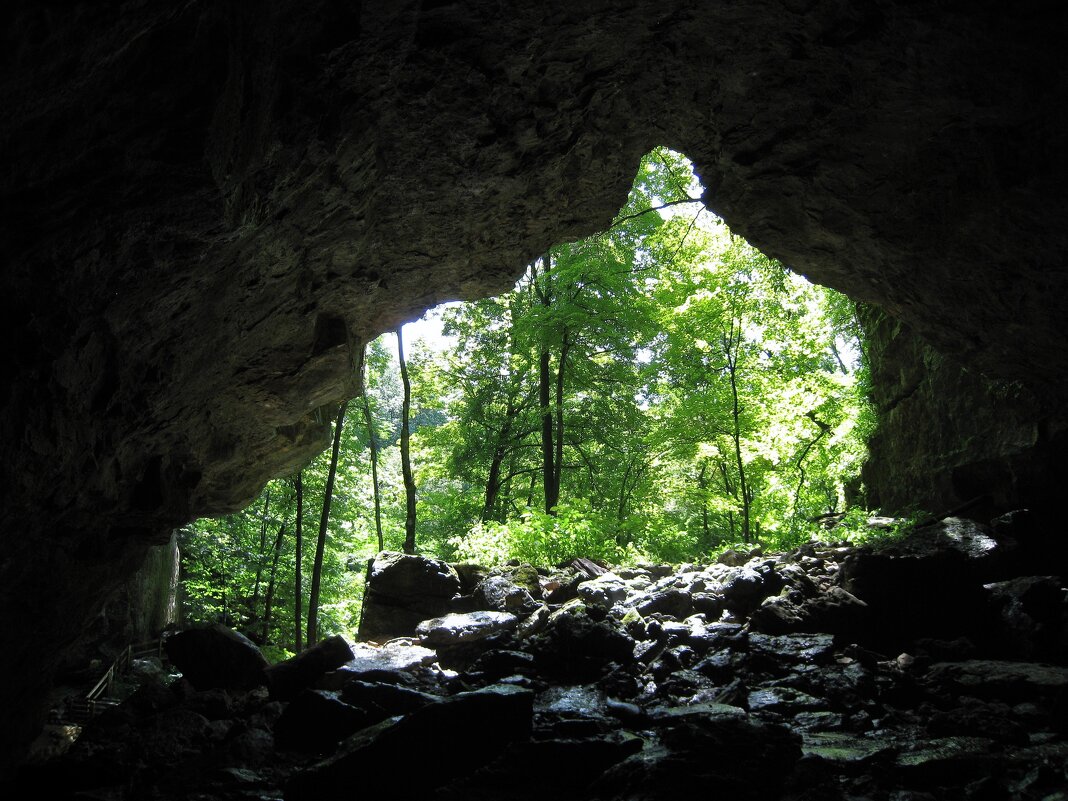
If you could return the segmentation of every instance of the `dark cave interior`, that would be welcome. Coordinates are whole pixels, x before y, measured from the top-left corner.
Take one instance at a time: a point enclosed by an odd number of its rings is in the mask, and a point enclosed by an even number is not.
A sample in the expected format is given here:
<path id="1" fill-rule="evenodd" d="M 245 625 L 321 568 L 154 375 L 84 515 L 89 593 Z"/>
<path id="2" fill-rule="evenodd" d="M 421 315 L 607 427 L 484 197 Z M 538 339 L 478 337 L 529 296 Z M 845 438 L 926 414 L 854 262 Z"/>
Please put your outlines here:
<path id="1" fill-rule="evenodd" d="M 438 302 L 499 292 L 546 246 L 602 228 L 621 204 L 640 156 L 659 143 L 688 154 L 706 186 L 705 203 L 756 246 L 799 272 L 873 306 L 868 325 L 880 427 L 865 478 L 875 506 L 946 509 L 982 495 L 986 516 L 1028 506 L 1056 543 L 1068 391 L 1066 112 L 1068 8 L 1052 2 L 993 3 L 797 0 L 696 4 L 673 0 L 567 4 L 278 2 L 267 7 L 196 0 L 189 3 L 10 3 L 3 9 L 0 145 L 5 164 L 2 180 L 6 380 L 0 393 L 4 548 L 0 569 L 4 761 L 13 763 L 38 727 L 50 672 L 110 594 L 177 524 L 243 507 L 269 478 L 295 470 L 325 445 L 321 409 L 354 395 L 363 343 Z M 1049 572 L 1064 574 L 1063 551 L 1054 551 Z"/>

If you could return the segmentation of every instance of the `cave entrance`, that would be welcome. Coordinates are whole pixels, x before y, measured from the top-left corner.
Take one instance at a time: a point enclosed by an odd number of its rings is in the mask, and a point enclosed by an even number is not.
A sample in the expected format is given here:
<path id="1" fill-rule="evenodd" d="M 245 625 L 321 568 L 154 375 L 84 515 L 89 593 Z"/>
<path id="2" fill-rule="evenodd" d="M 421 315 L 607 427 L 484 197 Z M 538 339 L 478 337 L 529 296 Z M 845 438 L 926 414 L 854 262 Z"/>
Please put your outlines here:
<path id="1" fill-rule="evenodd" d="M 781 548 L 809 540 L 821 520 L 843 513 L 857 487 L 871 415 L 866 404 L 861 339 L 852 302 L 831 290 L 811 284 L 730 232 L 700 201 L 703 189 L 687 157 L 661 146 L 643 157 L 628 199 L 608 229 L 585 239 L 555 246 L 531 262 L 510 293 L 478 301 L 449 304 L 371 343 L 365 352 L 365 395 L 350 402 L 335 428 L 335 444 L 296 476 L 271 482 L 257 501 L 238 515 L 196 522 L 185 530 L 187 616 L 235 625 L 286 651 L 299 647 L 309 589 L 319 576 L 318 629 L 354 633 L 359 623 L 365 561 L 381 548 L 400 550 L 406 535 L 405 427 L 418 502 L 415 526 L 418 551 L 450 560 L 497 564 L 512 559 L 547 566 L 579 556 L 610 563 L 698 561 L 735 545 Z M 302 534 L 299 560 L 295 533 L 299 508 Z M 327 534 L 316 556 L 317 533 Z"/>

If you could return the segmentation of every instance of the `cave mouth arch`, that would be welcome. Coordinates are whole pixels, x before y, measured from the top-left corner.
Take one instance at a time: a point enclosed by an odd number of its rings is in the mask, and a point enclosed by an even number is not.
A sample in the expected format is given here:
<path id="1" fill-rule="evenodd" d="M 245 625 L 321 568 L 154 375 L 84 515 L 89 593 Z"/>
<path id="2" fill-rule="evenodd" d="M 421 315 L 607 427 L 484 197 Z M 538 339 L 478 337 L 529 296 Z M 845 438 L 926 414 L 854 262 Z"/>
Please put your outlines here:
<path id="1" fill-rule="evenodd" d="M 428 352 L 408 324 L 371 342 L 364 353 L 363 396 L 348 404 L 337 449 L 324 451 L 295 477 L 273 480 L 245 510 L 217 520 L 200 520 L 182 528 L 187 622 L 225 621 L 259 642 L 293 650 L 301 641 L 284 609 L 294 606 L 294 585 L 323 570 L 322 631 L 357 635 L 363 563 L 380 551 L 406 551 L 406 493 L 401 475 L 403 407 L 410 405 L 416 510 L 414 551 L 450 562 L 498 566 L 514 559 L 546 569 L 578 557 L 615 565 L 701 562 L 730 547 L 784 551 L 808 541 L 852 507 L 861 520 L 860 472 L 871 415 L 862 390 L 860 324 L 850 303 L 832 290 L 815 286 L 736 237 L 700 200 L 704 189 L 685 155 L 657 147 L 641 159 L 626 203 L 603 232 L 553 247 L 531 263 L 508 293 L 477 301 L 451 302 L 433 333 L 450 337 Z M 317 530 L 325 537 L 326 562 L 296 556 L 296 508 L 303 508 L 304 552 Z M 398 358 L 397 332 L 403 332 L 411 397 L 405 401 Z M 247 554 L 244 562 L 227 561 L 227 552 Z"/>
<path id="2" fill-rule="evenodd" d="M 695 8 L 685 3 L 635 3 L 607 18 L 524 7 L 477 19 L 459 5 L 401 3 L 353 12 L 325 1 L 279 4 L 268 14 L 193 3 L 172 14 L 148 7 L 115 17 L 79 4 L 67 15 L 25 1 L 5 9 L 4 146 L 4 326 L 12 351 L 3 402 L 2 529 L 16 533 L 3 560 L 3 608 L 43 610 L 36 620 L 6 619 L 2 645 L 20 676 L 0 696 L 13 721 L 4 736 L 24 741 L 49 669 L 150 541 L 189 516 L 247 503 L 267 475 L 289 472 L 323 445 L 322 406 L 354 393 L 346 379 L 363 342 L 439 299 L 499 292 L 549 242 L 586 234 L 612 219 L 640 154 L 661 140 L 690 155 L 709 187 L 708 205 L 766 253 L 887 313 L 876 324 L 886 367 L 882 407 L 901 435 L 885 436 L 881 472 L 870 479 L 893 498 L 947 497 L 990 485 L 1006 504 L 1056 507 L 1068 370 L 1065 164 L 1063 7 L 1043 2 L 923 9 L 888 2 L 873 10 L 824 1 L 790 3 L 770 14 L 761 2 Z M 315 318 L 345 320 L 345 342 L 337 325 L 317 338 Z M 158 475 L 168 479 L 161 492 L 138 492 Z M 938 366 L 917 379 L 915 365 Z"/>

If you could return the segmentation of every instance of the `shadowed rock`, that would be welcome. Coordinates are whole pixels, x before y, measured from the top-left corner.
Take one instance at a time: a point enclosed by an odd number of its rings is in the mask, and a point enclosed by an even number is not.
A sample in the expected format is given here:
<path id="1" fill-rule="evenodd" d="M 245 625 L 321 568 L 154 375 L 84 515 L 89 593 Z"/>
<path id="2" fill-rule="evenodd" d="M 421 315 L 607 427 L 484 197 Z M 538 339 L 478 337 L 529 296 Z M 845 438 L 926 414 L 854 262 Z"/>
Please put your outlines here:
<path id="1" fill-rule="evenodd" d="M 219 623 L 205 628 L 183 631 L 169 637 L 165 645 L 168 657 L 190 683 L 199 690 L 216 688 L 244 690 L 263 685 L 265 681 L 264 671 L 269 665 L 256 645 L 243 635 Z"/>

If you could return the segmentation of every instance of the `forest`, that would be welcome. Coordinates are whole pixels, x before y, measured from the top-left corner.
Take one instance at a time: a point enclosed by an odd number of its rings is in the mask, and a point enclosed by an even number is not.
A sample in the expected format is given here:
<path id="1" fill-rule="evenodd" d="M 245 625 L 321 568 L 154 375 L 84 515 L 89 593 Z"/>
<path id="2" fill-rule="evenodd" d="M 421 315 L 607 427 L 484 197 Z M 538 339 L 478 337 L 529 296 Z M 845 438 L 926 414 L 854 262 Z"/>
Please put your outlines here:
<path id="1" fill-rule="evenodd" d="M 833 515 L 865 519 L 859 476 L 874 418 L 868 402 L 863 339 L 852 300 L 812 283 L 751 247 L 701 204 L 702 187 L 686 157 L 661 146 L 643 158 L 627 201 L 607 230 L 583 240 L 556 245 L 529 264 L 511 292 L 496 298 L 446 305 L 427 314 L 442 335 L 410 342 L 404 327 L 370 343 L 365 352 L 362 394 L 334 412 L 332 447 L 295 475 L 270 481 L 258 499 L 239 514 L 195 521 L 181 530 L 184 623 L 217 620 L 239 627 L 280 658 L 332 632 L 352 634 L 358 624 L 366 560 L 382 548 L 493 565 L 515 560 L 545 567 L 581 556 L 609 563 L 706 562 L 728 547 L 784 548 L 810 540 Z"/>

